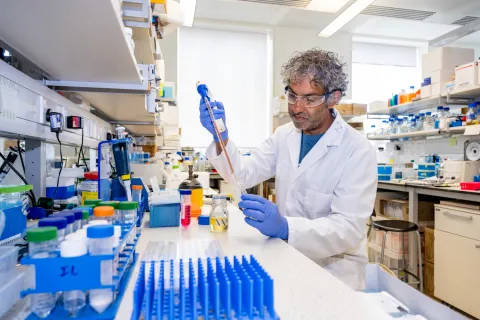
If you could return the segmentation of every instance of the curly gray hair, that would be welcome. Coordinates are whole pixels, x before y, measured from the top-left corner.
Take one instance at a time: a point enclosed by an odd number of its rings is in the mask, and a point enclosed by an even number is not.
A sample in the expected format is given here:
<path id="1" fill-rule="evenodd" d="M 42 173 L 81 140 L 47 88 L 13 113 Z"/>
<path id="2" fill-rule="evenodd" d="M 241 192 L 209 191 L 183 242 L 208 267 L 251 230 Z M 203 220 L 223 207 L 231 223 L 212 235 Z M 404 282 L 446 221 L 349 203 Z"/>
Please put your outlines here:
<path id="1" fill-rule="evenodd" d="M 291 83 L 296 83 L 311 77 L 311 81 L 315 86 L 323 88 L 327 92 L 331 92 L 334 90 L 340 90 L 344 96 L 348 86 L 348 76 L 344 68 L 347 65 L 341 61 L 338 54 L 317 48 L 314 48 L 306 51 L 295 53 L 291 59 L 287 63 L 282 66 L 281 74 L 283 78 L 283 82 L 287 86 Z"/>

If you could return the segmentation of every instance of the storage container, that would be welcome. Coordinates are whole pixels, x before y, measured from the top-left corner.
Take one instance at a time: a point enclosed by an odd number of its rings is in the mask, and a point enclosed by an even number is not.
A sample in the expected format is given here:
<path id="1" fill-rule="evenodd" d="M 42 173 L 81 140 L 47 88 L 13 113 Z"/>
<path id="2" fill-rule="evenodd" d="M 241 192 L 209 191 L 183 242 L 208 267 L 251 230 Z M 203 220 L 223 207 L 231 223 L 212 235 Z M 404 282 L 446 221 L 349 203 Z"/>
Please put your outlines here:
<path id="1" fill-rule="evenodd" d="M 5 281 L 0 282 L 0 318 L 2 318 L 21 298 L 21 293 L 25 288 L 25 272 L 16 270 L 15 269 L 12 275 Z"/>
<path id="2" fill-rule="evenodd" d="M 14 274 L 16 267 L 18 256 L 18 247 L 10 246 L 6 246 L 4 247 L 0 247 L 0 283 L 3 283 Z"/>
<path id="3" fill-rule="evenodd" d="M 47 198 L 51 198 L 57 200 L 65 200 L 71 198 L 75 196 L 75 187 L 74 183 L 72 184 L 65 184 L 59 183 L 58 189 L 56 186 L 56 178 L 47 178 L 46 196 Z M 73 178 L 71 182 L 70 180 L 68 183 L 73 182 Z M 60 179 L 61 180 L 64 178 Z"/>
<path id="4" fill-rule="evenodd" d="M 378 176 L 378 181 L 390 181 L 391 179 L 391 175 L 389 174 L 384 174 L 386 175 L 380 174 Z"/>
<path id="5" fill-rule="evenodd" d="M 435 168 L 435 164 L 419 164 L 418 166 L 418 170 L 421 171 L 435 171 L 436 167 Z"/>
<path id="6" fill-rule="evenodd" d="M 418 178 L 419 180 L 436 176 L 436 172 L 434 169 L 433 171 L 429 170 L 418 170 L 417 172 Z"/>
<path id="7" fill-rule="evenodd" d="M 78 187 L 78 197 L 80 205 L 89 204 L 84 202 L 86 200 L 91 200 L 98 199 L 98 172 L 86 172 L 84 175 L 85 180 L 80 183 Z"/>
<path id="8" fill-rule="evenodd" d="M 390 165 L 378 165 L 377 169 L 377 173 L 380 175 L 391 175 L 393 171 L 393 167 Z"/>
<path id="9" fill-rule="evenodd" d="M 158 193 L 153 194 L 150 203 L 150 227 L 170 227 L 179 226 L 180 220 L 180 196 L 178 190 L 170 190 L 166 190 Z"/>
<path id="10" fill-rule="evenodd" d="M 32 189 L 32 185 L 12 185 L 10 186 L 0 186 L 0 240 L 4 240 L 13 237 L 20 236 L 26 228 L 26 217 L 28 213 L 28 199 L 26 193 Z"/>

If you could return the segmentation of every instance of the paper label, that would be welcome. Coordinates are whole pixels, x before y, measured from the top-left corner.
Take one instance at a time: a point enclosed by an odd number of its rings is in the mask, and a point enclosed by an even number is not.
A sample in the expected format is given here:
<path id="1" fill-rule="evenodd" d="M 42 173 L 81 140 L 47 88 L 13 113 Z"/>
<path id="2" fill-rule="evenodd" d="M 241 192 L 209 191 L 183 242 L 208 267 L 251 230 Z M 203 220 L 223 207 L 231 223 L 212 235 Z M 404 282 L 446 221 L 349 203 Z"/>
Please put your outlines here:
<path id="1" fill-rule="evenodd" d="M 81 204 L 84 205 L 84 201 L 87 200 L 94 199 L 98 199 L 98 192 L 84 191 L 82 191 L 81 196 L 82 197 Z"/>

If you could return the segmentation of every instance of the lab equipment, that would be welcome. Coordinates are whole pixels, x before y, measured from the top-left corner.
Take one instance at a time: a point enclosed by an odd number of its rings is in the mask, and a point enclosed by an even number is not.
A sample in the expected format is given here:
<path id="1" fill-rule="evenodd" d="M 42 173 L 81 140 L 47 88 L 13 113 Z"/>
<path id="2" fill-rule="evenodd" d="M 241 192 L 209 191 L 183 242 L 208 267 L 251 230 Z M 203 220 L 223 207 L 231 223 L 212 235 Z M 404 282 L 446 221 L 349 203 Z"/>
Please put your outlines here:
<path id="1" fill-rule="evenodd" d="M 191 204 L 192 190 L 185 190 L 181 189 L 180 192 L 181 217 L 180 221 L 182 226 L 182 227 L 186 228 L 190 225 L 191 219 Z"/>
<path id="2" fill-rule="evenodd" d="M 229 218 L 229 213 L 227 207 L 227 201 L 225 196 L 221 195 L 214 195 L 212 198 L 212 205 L 210 213 L 210 228 L 212 232 L 224 232 L 228 230 Z"/>
<path id="3" fill-rule="evenodd" d="M 134 201 L 126 201 L 122 202 L 118 202 L 118 210 L 120 219 L 119 220 L 121 224 L 132 224 L 136 219 L 137 215 L 138 203 Z"/>
<path id="4" fill-rule="evenodd" d="M 474 176 L 479 172 L 480 168 L 480 161 L 465 161 L 449 160 L 444 161 L 443 174 L 444 177 L 453 178 L 458 182 L 474 182 Z"/>
<path id="5" fill-rule="evenodd" d="M 391 175 L 393 171 L 392 165 L 378 165 L 377 168 L 377 172 L 379 175 L 384 174 L 386 174 Z"/>
<path id="6" fill-rule="evenodd" d="M 206 127 L 212 126 L 215 132 L 214 136 L 214 140 L 219 143 L 222 153 L 227 161 L 233 183 L 239 190 L 240 188 L 242 194 L 247 194 L 246 190 L 239 186 L 237 178 L 232 164 L 229 156 L 226 150 L 224 141 L 228 135 L 228 130 L 226 129 L 224 124 L 225 120 L 225 115 L 222 104 L 217 102 L 214 103 L 214 107 L 216 107 L 219 109 L 213 110 L 210 102 L 209 91 L 206 85 L 199 82 L 197 82 L 197 91 L 201 96 L 204 103 L 207 111 L 210 118 L 210 123 L 207 119 L 202 122 L 205 123 Z M 218 115 L 219 119 L 216 118 L 214 114 Z"/>
<path id="7" fill-rule="evenodd" d="M 178 189 L 183 190 L 191 190 L 192 194 L 191 195 L 191 202 L 196 204 L 199 208 L 203 206 L 203 187 L 201 183 L 197 180 L 193 173 L 193 165 L 189 165 L 188 167 L 188 171 L 189 175 L 187 179 L 182 182 L 179 186 Z"/>
<path id="8" fill-rule="evenodd" d="M 63 302 L 64 308 L 71 316 L 76 317 L 77 313 L 85 307 L 86 303 L 86 293 L 81 290 L 72 290 L 63 292 Z M 61 243 L 60 248 L 60 253 L 61 257 L 68 258 L 83 256 L 87 254 L 87 242 L 84 240 L 66 240 Z"/>
<path id="9" fill-rule="evenodd" d="M 67 225 L 65 229 L 65 236 L 67 236 L 69 234 L 75 232 L 73 231 L 73 227 L 75 220 L 75 216 L 73 212 L 69 211 L 62 211 L 51 216 L 56 217 L 63 217 L 66 219 L 67 223 Z"/>
<path id="10" fill-rule="evenodd" d="M 99 205 L 103 200 L 99 199 L 86 199 L 84 202 L 84 206 L 93 206 L 93 208 Z"/>
<path id="11" fill-rule="evenodd" d="M 65 239 L 65 232 L 67 225 L 67 221 L 65 217 L 53 216 L 52 217 L 40 219 L 38 223 L 38 227 L 56 227 L 57 229 L 57 239 L 60 243 L 61 242 Z"/>
<path id="12" fill-rule="evenodd" d="M 141 203 L 142 193 L 143 186 L 139 185 L 133 185 L 132 188 L 132 201 L 134 201 L 138 203 L 139 204 Z"/>
<path id="13" fill-rule="evenodd" d="M 26 224 L 27 219 L 28 203 L 27 192 L 33 189 L 31 185 L 2 185 L 0 188 L 0 212 L 4 212 L 0 216 L 0 243 L 5 242 L 19 238 L 26 228 L 27 222 Z"/>
<path id="14" fill-rule="evenodd" d="M 425 115 L 425 119 L 423 125 L 423 130 L 433 130 L 434 128 L 434 120 L 431 112 L 426 112 Z"/>
<path id="15" fill-rule="evenodd" d="M 110 225 L 100 225 L 87 228 L 88 246 L 88 251 L 90 255 L 108 255 L 113 253 L 113 245 L 114 227 Z M 90 301 L 90 305 L 97 313 L 103 313 L 110 305 L 113 301 L 113 293 L 112 289 L 95 289 L 89 291 Z M 111 285 L 113 282 L 113 260 L 105 260 L 101 262 L 101 280 L 102 285 Z"/>
<path id="16" fill-rule="evenodd" d="M 75 208 L 70 211 L 74 213 L 75 219 L 73 226 L 73 232 L 75 232 L 82 227 L 82 222 L 83 214 L 81 209 L 75 209 Z"/>
<path id="17" fill-rule="evenodd" d="M 180 220 L 180 196 L 178 190 L 173 190 L 167 189 L 157 193 L 152 194 L 150 202 L 150 228 L 161 227 L 170 227 L 179 226 Z"/>
<path id="18" fill-rule="evenodd" d="M 112 223 L 116 223 L 120 221 L 120 219 L 118 209 L 118 201 L 103 201 L 99 203 L 99 206 L 109 206 L 114 208 L 114 216 L 112 222 Z"/>
<path id="19" fill-rule="evenodd" d="M 57 233 L 57 229 L 54 227 L 42 227 L 38 228 L 34 228 L 27 230 L 27 240 L 29 244 L 28 248 L 30 257 L 33 259 L 39 259 L 53 257 L 57 256 L 55 252 L 58 248 Z M 45 318 L 50 314 L 54 307 L 56 302 L 56 295 L 52 293 L 39 293 L 31 295 L 31 310 L 40 318 Z"/>
<path id="20" fill-rule="evenodd" d="M 86 201 L 90 200 L 94 200 L 98 199 L 99 194 L 98 193 L 98 172 L 84 172 L 84 180 L 78 185 L 77 190 L 78 200 L 81 205 L 88 204 Z"/>
<path id="21" fill-rule="evenodd" d="M 114 207 L 110 206 L 99 206 L 94 209 L 93 216 L 93 220 L 106 220 L 109 224 L 113 224 L 115 210 Z"/>

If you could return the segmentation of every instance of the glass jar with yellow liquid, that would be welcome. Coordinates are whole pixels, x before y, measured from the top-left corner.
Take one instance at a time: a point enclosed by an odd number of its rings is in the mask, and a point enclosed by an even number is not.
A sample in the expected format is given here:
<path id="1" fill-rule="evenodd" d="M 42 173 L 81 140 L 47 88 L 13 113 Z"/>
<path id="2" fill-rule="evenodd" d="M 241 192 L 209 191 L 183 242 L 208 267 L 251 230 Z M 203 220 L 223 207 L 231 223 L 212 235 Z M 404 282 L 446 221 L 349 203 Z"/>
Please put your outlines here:
<path id="1" fill-rule="evenodd" d="M 228 230 L 229 218 L 229 214 L 227 208 L 227 200 L 225 196 L 219 195 L 214 195 L 212 201 L 212 207 L 210 213 L 210 228 L 212 232 L 225 232 Z"/>

